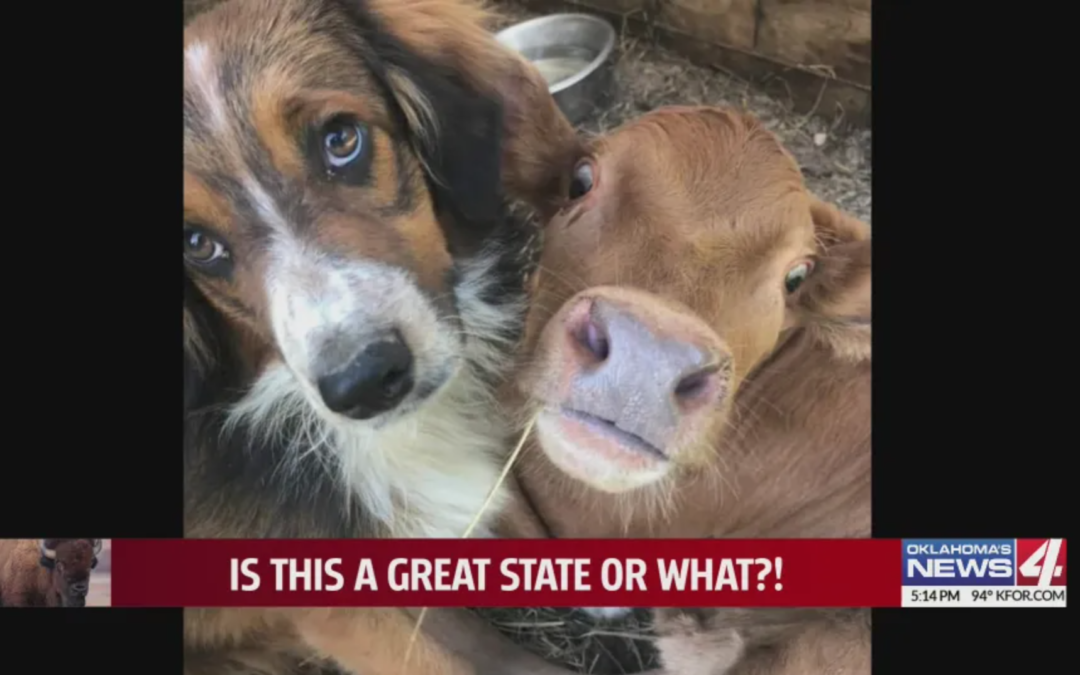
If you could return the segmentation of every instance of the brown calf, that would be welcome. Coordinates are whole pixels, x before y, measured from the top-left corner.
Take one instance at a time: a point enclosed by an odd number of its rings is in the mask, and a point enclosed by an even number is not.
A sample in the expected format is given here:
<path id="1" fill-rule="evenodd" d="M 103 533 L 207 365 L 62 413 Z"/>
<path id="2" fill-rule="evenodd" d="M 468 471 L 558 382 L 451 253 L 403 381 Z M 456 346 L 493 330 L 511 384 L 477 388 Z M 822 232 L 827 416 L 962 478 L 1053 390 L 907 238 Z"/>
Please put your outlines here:
<path id="1" fill-rule="evenodd" d="M 574 171 L 573 203 L 548 224 L 536 298 L 528 321 L 523 366 L 515 386 L 524 415 L 537 415 L 533 443 L 514 471 L 522 505 L 503 521 L 506 536 L 609 537 L 862 537 L 870 535 L 870 228 L 808 194 L 796 163 L 773 135 L 748 116 L 716 108 L 670 108 L 650 113 L 598 141 Z M 819 645 L 852 655 L 846 665 L 861 671 L 870 647 L 864 633 L 849 627 L 865 624 L 866 616 L 807 611 L 711 610 L 694 619 L 684 612 L 657 612 L 664 658 L 677 672 L 718 674 L 743 651 L 780 640 L 798 668 L 815 658 L 818 641 L 802 637 L 808 630 L 830 635 L 835 642 Z M 716 646 L 706 657 L 692 656 L 703 641 Z M 738 665 L 761 672 L 760 656 Z"/>
<path id="2" fill-rule="evenodd" d="M 101 551 L 101 539 L 31 539 L 27 540 L 0 540 L 0 606 L 15 607 L 85 607 L 92 569 L 97 565 L 96 555 Z"/>

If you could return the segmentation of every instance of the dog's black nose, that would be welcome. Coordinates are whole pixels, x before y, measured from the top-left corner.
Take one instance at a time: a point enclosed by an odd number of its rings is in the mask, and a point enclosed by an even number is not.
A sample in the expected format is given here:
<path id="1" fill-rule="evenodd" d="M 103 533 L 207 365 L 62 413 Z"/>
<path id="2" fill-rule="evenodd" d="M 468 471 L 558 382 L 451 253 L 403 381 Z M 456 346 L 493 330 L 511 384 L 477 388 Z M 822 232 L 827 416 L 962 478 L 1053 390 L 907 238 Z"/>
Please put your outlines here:
<path id="1" fill-rule="evenodd" d="M 371 344 L 361 351 L 345 368 L 318 379 L 318 389 L 328 409 L 355 419 L 367 419 L 390 410 L 400 403 L 413 387 L 413 357 L 411 351 L 396 332 L 389 338 Z"/>

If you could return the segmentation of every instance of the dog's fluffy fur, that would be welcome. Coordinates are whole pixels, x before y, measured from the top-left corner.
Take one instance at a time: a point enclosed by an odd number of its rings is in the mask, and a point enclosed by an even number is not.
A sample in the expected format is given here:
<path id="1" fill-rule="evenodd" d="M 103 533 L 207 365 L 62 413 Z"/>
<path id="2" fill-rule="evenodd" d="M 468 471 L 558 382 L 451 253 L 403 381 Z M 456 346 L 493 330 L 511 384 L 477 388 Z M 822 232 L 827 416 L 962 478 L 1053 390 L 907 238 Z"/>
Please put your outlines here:
<path id="1" fill-rule="evenodd" d="M 542 211 L 557 209 L 578 144 L 571 127 L 558 111 L 539 73 L 496 42 L 482 24 L 487 15 L 472 3 L 445 0 L 229 0 L 196 17 L 185 30 L 185 222 L 194 217 L 219 240 L 235 242 L 239 261 L 226 278 L 208 276 L 186 259 L 184 287 L 185 531 L 190 538 L 266 538 L 461 537 L 494 484 L 508 445 L 492 393 L 523 326 L 529 266 L 535 263 L 536 233 L 506 213 L 506 197 L 521 198 Z M 420 334 L 442 340 L 443 377 L 384 418 L 361 423 L 332 413 L 322 403 L 293 346 L 282 344 L 281 311 L 273 302 L 275 245 L 294 256 L 310 255 L 298 238 L 305 234 L 322 246 L 328 237 L 347 272 L 318 256 L 305 259 L 311 270 L 347 284 L 374 278 L 388 294 L 341 295 L 350 309 L 362 302 L 394 316 L 422 317 Z M 398 667 L 415 617 L 402 610 L 188 610 L 185 619 L 187 673 L 296 673 L 300 662 L 327 656 L 353 672 L 384 673 Z M 328 185 L 306 167 L 303 153 L 275 115 L 293 97 L 329 91 L 333 103 L 371 114 L 371 141 L 381 155 L 366 185 Z M 422 638 L 409 669 L 410 673 L 473 673 L 468 656 L 452 656 Z M 369 206 L 388 191 L 398 195 L 387 208 Z M 543 672 L 537 661 L 525 661 L 532 672 Z M 487 520 L 502 506 L 497 498 Z M 340 97 L 333 87 L 348 82 Z"/>

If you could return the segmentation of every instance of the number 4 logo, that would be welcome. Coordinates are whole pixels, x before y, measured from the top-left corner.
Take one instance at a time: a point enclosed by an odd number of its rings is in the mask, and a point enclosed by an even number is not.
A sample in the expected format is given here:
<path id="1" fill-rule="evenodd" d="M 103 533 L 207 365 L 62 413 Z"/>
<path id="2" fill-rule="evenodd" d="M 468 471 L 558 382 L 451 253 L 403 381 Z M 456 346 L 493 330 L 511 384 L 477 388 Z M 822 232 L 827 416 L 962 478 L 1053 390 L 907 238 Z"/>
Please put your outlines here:
<path id="1" fill-rule="evenodd" d="M 1058 563 L 1063 544 L 1063 539 L 1048 539 L 1044 540 L 1017 540 L 1017 559 L 1021 559 L 1024 554 L 1028 555 L 1018 567 L 1019 575 L 1025 579 L 1038 581 L 1027 581 L 1027 585 L 1049 586 L 1063 583 L 1064 566 Z M 1036 545 L 1035 551 L 1030 550 Z"/>

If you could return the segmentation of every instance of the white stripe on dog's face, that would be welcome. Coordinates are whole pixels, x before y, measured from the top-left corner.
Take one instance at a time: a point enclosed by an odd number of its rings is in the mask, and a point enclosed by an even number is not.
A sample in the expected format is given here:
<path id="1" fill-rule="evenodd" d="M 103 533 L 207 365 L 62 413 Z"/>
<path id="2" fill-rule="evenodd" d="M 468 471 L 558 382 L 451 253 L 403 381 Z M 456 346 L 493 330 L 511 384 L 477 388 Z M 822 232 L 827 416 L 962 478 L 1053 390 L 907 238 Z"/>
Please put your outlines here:
<path id="1" fill-rule="evenodd" d="M 254 179 L 247 175 L 243 175 L 243 181 L 244 187 L 261 220 L 262 224 L 280 234 L 286 234 L 290 231 L 288 224 L 271 195 Z"/>
<path id="2" fill-rule="evenodd" d="M 185 80 L 193 84 L 195 91 L 199 93 L 206 108 L 210 113 L 210 120 L 214 130 L 219 133 L 223 132 L 227 126 L 226 104 L 218 81 L 211 51 L 207 44 L 196 42 L 185 48 Z"/>
<path id="3" fill-rule="evenodd" d="M 202 108 L 208 111 L 212 131 L 218 140 L 233 148 L 239 157 L 243 154 L 237 146 L 237 139 L 231 134 L 225 99 L 220 84 L 210 48 L 202 43 L 194 43 L 185 49 L 185 81 L 191 85 L 192 89 L 201 99 Z M 289 224 L 271 195 L 252 175 L 246 166 L 233 167 L 237 172 L 246 193 L 259 216 L 263 225 L 279 233 L 289 232 Z"/>

